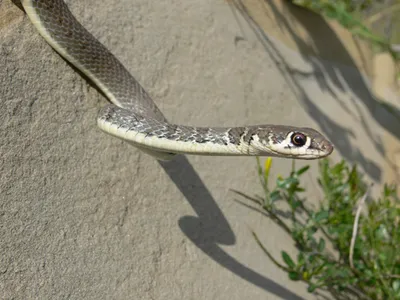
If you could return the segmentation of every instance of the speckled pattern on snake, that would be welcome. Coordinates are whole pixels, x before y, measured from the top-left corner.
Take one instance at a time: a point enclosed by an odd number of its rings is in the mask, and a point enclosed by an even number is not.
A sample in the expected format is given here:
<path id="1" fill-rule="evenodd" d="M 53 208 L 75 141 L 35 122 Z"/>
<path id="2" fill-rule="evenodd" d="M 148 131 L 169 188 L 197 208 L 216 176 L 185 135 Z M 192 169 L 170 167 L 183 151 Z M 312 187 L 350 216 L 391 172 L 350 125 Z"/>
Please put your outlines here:
<path id="1" fill-rule="evenodd" d="M 40 34 L 58 53 L 88 77 L 105 95 L 111 103 L 102 108 L 96 122 L 102 131 L 124 140 L 159 160 L 169 160 L 177 154 L 186 154 L 220 156 L 272 156 L 285 158 L 306 159 L 317 159 L 325 157 L 331 154 L 334 146 L 320 133 L 314 129 L 291 126 L 268 124 L 237 127 L 195 127 L 171 124 L 167 120 L 148 94 L 140 84 L 118 60 L 115 56 L 79 23 L 62 0 L 20 0 L 22 5 L 29 18 Z"/>

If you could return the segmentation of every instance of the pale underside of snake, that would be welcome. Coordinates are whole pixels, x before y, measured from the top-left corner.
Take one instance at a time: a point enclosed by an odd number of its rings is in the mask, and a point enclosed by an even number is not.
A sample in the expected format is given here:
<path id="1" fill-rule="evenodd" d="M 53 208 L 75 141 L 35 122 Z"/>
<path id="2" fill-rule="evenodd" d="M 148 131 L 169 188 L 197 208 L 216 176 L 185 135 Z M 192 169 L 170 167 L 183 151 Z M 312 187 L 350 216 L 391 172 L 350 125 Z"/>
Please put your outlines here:
<path id="1" fill-rule="evenodd" d="M 169 160 L 177 154 L 187 154 L 221 156 L 273 156 L 285 158 L 306 159 L 316 159 L 325 157 L 331 154 L 333 150 L 333 146 L 324 136 L 314 129 L 281 125 L 257 125 L 237 127 L 195 127 L 170 124 L 144 89 L 117 59 L 91 34 L 79 23 L 62 0 L 20 0 L 23 7 L 29 18 L 44 39 L 65 59 L 78 69 L 102 91 L 111 103 L 104 107 L 99 113 L 97 123 L 101 130 L 130 143 L 141 150 L 160 160 Z"/>

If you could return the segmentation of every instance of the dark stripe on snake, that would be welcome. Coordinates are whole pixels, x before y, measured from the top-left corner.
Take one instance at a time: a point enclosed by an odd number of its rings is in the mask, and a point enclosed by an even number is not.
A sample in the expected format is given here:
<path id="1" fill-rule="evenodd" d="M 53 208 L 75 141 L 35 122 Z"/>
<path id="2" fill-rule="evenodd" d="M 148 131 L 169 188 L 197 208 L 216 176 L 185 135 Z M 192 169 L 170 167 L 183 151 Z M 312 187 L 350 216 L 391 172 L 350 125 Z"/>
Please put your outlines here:
<path id="1" fill-rule="evenodd" d="M 236 128 L 231 128 L 228 130 L 228 134 L 229 142 L 233 144 L 238 145 L 240 142 L 241 137 L 244 135 L 246 128 L 244 127 L 234 127 Z"/>

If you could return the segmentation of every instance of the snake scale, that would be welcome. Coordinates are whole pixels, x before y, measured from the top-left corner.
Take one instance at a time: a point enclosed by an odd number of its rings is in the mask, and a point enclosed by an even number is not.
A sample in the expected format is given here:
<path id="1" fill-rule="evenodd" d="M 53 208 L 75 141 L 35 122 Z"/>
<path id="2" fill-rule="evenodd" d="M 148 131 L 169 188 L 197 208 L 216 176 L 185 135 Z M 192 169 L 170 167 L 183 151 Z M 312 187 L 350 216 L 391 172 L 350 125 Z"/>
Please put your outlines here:
<path id="1" fill-rule="evenodd" d="M 272 156 L 285 158 L 306 159 L 317 159 L 325 157 L 331 154 L 334 148 L 330 141 L 315 129 L 281 125 L 257 125 L 237 127 L 195 127 L 170 124 L 145 90 L 110 51 L 103 45 L 79 23 L 62 0 L 19 0 L 30 20 L 48 44 L 65 59 L 78 69 L 101 90 L 111 103 L 101 109 L 96 122 L 102 131 L 119 138 L 160 160 L 170 160 L 177 154 L 187 154 L 221 156 Z"/>

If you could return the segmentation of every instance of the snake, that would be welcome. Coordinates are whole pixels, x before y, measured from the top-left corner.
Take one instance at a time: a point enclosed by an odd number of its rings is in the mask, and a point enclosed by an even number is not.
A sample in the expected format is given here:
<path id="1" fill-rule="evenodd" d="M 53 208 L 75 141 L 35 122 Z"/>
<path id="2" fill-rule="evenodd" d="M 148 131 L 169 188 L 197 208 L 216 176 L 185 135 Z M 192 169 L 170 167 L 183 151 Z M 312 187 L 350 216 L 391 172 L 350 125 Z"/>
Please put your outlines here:
<path id="1" fill-rule="evenodd" d="M 174 124 L 169 122 L 143 87 L 117 58 L 76 19 L 63 0 L 19 0 L 30 21 L 47 43 L 64 59 L 81 72 L 84 78 L 92 82 L 108 100 L 108 104 L 101 108 L 97 116 L 97 124 L 100 129 L 111 136 L 121 139 L 158 160 L 167 161 L 180 154 L 189 155 L 230 156 L 265 156 L 307 160 L 325 158 L 333 152 L 334 146 L 324 135 L 312 128 L 276 124 L 254 125 L 246 125 L 234 127 L 198 127 Z"/>

